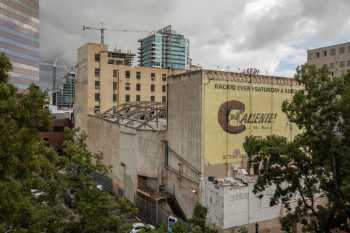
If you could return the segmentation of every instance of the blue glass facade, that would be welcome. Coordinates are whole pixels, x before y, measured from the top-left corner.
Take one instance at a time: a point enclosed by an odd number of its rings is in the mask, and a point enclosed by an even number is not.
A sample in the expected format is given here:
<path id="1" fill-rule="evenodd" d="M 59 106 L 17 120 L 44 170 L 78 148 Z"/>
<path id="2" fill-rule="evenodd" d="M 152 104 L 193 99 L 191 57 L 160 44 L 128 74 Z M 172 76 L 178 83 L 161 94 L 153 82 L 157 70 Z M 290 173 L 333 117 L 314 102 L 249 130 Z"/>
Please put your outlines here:
<path id="1" fill-rule="evenodd" d="M 149 67 L 171 68 L 178 69 L 185 69 L 188 64 L 189 58 L 189 41 L 182 35 L 177 33 L 171 29 L 171 26 L 168 26 L 143 39 L 139 40 L 140 44 L 139 53 L 139 65 Z"/>
<path id="2" fill-rule="evenodd" d="M 53 93 L 53 105 L 59 106 L 57 107 L 59 108 L 72 108 L 74 103 L 75 91 L 75 73 L 71 72 L 68 72 L 64 78 L 64 83 L 59 87 L 57 91 Z"/>
<path id="3" fill-rule="evenodd" d="M 13 65 L 13 69 L 10 75 L 10 82 L 14 84 L 19 88 L 26 88 L 32 83 L 38 83 L 39 79 L 39 0 L 0 0 L 0 52 L 4 52 L 10 59 Z"/>

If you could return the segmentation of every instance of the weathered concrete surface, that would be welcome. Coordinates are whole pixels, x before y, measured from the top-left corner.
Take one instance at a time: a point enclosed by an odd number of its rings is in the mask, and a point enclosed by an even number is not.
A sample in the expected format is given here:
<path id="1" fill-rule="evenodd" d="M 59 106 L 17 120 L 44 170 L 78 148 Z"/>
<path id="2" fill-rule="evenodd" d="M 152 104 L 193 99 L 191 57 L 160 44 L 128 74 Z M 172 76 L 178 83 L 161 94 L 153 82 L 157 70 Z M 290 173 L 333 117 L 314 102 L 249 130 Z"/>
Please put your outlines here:
<path id="1" fill-rule="evenodd" d="M 209 181 L 202 181 L 203 191 L 202 204 L 208 208 L 208 221 L 213 224 L 214 224 L 222 230 L 231 230 L 238 227 L 250 224 L 254 225 L 258 222 L 261 230 L 263 229 L 267 229 L 271 232 L 280 232 L 281 229 L 277 219 L 281 216 L 282 208 L 281 204 L 270 207 L 270 200 L 273 190 L 271 189 L 264 192 L 264 197 L 260 199 L 257 195 L 253 193 L 253 189 L 254 183 L 249 183 L 249 186 L 237 183 L 216 184 Z"/>
<path id="2" fill-rule="evenodd" d="M 161 170 L 163 166 L 164 156 L 162 141 L 164 138 L 164 132 L 158 131 L 154 132 L 148 131 L 138 131 L 133 129 L 103 120 L 94 116 L 89 116 L 87 124 L 88 126 L 88 138 L 87 143 L 90 151 L 94 153 L 102 153 L 103 157 L 103 163 L 112 169 L 110 175 L 115 186 L 116 192 L 120 189 L 124 191 L 124 194 L 129 200 L 134 201 L 134 196 L 138 186 L 137 181 L 137 176 L 140 175 L 148 177 L 159 178 L 159 183 L 161 176 Z"/>
<path id="3" fill-rule="evenodd" d="M 172 158 L 171 153 L 175 153 L 193 166 L 196 170 L 201 171 L 201 156 L 202 144 L 201 137 L 202 123 L 201 119 L 202 113 L 202 71 L 197 71 L 183 75 L 179 75 L 168 79 L 168 126 L 167 139 L 169 146 L 173 152 L 169 151 L 169 157 Z M 185 179 L 171 172 L 167 172 L 167 185 L 174 193 L 180 205 L 184 211 L 187 217 L 191 217 L 195 203 L 198 201 L 199 183 L 195 183 Z M 176 161 L 170 160 L 175 168 L 177 166 Z M 182 164 L 182 169 L 186 169 L 185 164 Z M 186 174 L 186 171 L 181 171 Z"/>

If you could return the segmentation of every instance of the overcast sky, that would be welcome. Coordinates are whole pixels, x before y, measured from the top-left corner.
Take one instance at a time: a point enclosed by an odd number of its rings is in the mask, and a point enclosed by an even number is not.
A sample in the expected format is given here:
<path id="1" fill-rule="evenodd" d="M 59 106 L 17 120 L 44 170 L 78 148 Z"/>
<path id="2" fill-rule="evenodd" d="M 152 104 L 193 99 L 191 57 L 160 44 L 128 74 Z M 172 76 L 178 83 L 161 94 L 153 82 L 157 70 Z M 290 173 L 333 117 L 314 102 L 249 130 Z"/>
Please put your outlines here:
<path id="1" fill-rule="evenodd" d="M 82 25 L 98 26 L 99 22 L 103 22 L 107 28 L 115 28 L 135 30 L 156 30 L 170 24 L 178 31 L 190 39 L 191 55 L 194 64 L 199 64 L 206 68 L 217 68 L 236 71 L 240 68 L 255 67 L 265 73 L 292 76 L 296 66 L 306 62 L 306 49 L 342 42 L 350 41 L 350 0 L 182 0 L 40 0 L 41 46 L 41 60 L 47 60 L 58 57 L 60 64 L 75 65 L 77 48 L 87 42 L 98 42 L 100 37 L 97 31 L 82 32 Z M 107 32 L 106 41 L 110 49 L 118 48 L 131 50 L 136 53 L 138 45 L 137 40 L 145 36 L 145 33 Z"/>

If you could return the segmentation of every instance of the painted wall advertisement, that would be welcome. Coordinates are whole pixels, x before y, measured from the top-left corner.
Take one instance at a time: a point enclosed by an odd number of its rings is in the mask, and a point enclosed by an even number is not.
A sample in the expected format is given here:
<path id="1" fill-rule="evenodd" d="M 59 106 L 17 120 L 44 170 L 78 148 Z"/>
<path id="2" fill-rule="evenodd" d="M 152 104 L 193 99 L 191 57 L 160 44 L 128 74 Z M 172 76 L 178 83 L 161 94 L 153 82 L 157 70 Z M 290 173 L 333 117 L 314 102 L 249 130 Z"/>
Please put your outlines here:
<path id="1" fill-rule="evenodd" d="M 208 163 L 213 165 L 226 163 L 235 164 L 239 164 L 245 153 L 243 146 L 246 136 L 250 136 L 265 137 L 269 135 L 279 135 L 292 139 L 298 132 L 297 128 L 289 123 L 286 116 L 281 109 L 284 100 L 291 100 L 294 94 L 301 87 L 295 85 L 295 82 L 287 82 L 279 84 L 257 83 L 212 80 L 204 84 L 205 122 L 205 157 Z"/>

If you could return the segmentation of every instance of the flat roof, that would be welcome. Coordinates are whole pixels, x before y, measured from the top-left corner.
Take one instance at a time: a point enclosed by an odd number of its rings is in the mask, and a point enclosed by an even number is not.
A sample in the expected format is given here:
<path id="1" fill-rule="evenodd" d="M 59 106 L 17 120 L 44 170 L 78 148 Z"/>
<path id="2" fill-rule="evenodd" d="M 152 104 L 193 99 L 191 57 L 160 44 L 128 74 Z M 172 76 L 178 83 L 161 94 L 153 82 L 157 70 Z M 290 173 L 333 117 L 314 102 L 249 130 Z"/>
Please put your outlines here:
<path id="1" fill-rule="evenodd" d="M 323 47 L 313 48 L 306 50 L 309 52 L 322 49 L 328 49 L 337 47 L 346 46 L 350 46 L 350 42 L 343 42 L 345 43 L 341 43 L 330 45 L 325 46 Z"/>
<path id="2" fill-rule="evenodd" d="M 266 83 L 272 80 L 277 81 L 277 82 L 273 84 L 287 85 L 300 86 L 300 85 L 294 78 L 288 77 L 269 75 L 253 74 L 251 75 L 247 73 L 241 72 L 242 73 L 237 72 L 225 71 L 205 69 L 198 69 L 200 70 L 187 71 L 187 72 L 171 75 L 169 76 L 169 80 L 172 78 L 176 78 L 188 76 L 195 74 L 201 73 L 211 77 L 214 80 L 223 80 L 241 82 L 250 82 L 250 81 L 254 83 Z"/>

